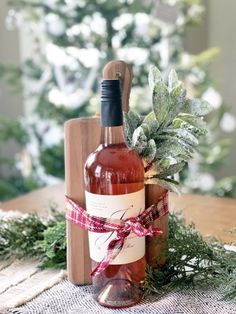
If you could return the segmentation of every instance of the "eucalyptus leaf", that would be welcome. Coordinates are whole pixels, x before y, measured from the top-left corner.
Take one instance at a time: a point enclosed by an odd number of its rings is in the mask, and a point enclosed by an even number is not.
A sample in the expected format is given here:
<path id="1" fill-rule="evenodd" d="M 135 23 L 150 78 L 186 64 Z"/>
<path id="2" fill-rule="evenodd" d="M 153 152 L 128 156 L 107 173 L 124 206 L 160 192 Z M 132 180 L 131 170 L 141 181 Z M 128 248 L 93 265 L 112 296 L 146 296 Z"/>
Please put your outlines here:
<path id="1" fill-rule="evenodd" d="M 178 115 L 179 118 L 186 122 L 187 122 L 196 128 L 203 131 L 204 134 L 206 134 L 208 130 L 208 128 L 206 122 L 200 117 L 199 117 L 192 115 L 184 113 L 182 113 Z"/>
<path id="2" fill-rule="evenodd" d="M 170 167 L 171 163 L 171 158 L 169 157 L 165 157 L 167 158 L 164 158 L 160 160 L 158 165 L 159 169 L 162 169 L 158 172 L 162 172 L 165 171 Z"/>
<path id="3" fill-rule="evenodd" d="M 184 108 L 184 112 L 189 113 L 196 116 L 204 116 L 211 112 L 213 109 L 212 105 L 207 101 L 199 98 L 194 98 L 192 99 L 188 99 L 185 104 Z"/>
<path id="4" fill-rule="evenodd" d="M 199 142 L 196 136 L 194 135 L 189 131 L 185 129 L 173 128 L 168 128 L 170 129 L 165 129 L 164 132 L 174 136 L 174 137 L 178 138 L 187 143 L 193 146 L 194 146 L 198 145 Z"/>
<path id="5" fill-rule="evenodd" d="M 144 133 L 147 138 L 149 138 L 150 134 L 150 129 L 148 124 L 144 123 L 142 123 L 140 127 L 142 128 Z"/>
<path id="6" fill-rule="evenodd" d="M 149 70 L 149 74 L 148 79 L 149 85 L 151 89 L 152 92 L 154 88 L 154 87 L 158 81 L 161 81 L 162 79 L 161 73 L 158 68 L 153 65 L 151 65 Z"/>
<path id="7" fill-rule="evenodd" d="M 152 136 L 153 136 L 158 133 L 156 133 L 158 129 L 159 125 L 159 124 L 156 118 L 154 111 L 152 111 L 144 118 L 143 123 L 146 123 L 149 127 L 151 137 Z"/>
<path id="8" fill-rule="evenodd" d="M 132 137 L 135 130 L 142 122 L 142 121 L 139 115 L 135 112 L 131 110 L 128 113 L 124 112 L 123 111 L 124 128 L 126 140 L 129 146 L 133 145 L 132 144 Z"/>
<path id="9" fill-rule="evenodd" d="M 182 82 L 178 82 L 178 84 L 171 90 L 170 95 L 170 105 L 168 117 L 168 121 L 171 122 L 181 111 L 182 113 L 186 102 L 186 91 Z"/>
<path id="10" fill-rule="evenodd" d="M 155 85 L 155 86 L 153 90 L 153 109 L 157 120 L 159 125 L 162 125 L 166 120 L 168 116 L 169 110 L 169 102 L 170 104 L 169 93 L 167 87 L 164 83 L 163 81 L 158 81 Z"/>
<path id="11" fill-rule="evenodd" d="M 162 162 L 161 160 L 160 167 L 161 171 L 159 172 L 158 177 L 161 178 L 165 178 L 169 176 L 171 176 L 181 171 L 185 165 L 185 162 L 181 162 L 169 165 L 166 169 L 163 167 L 162 166 Z"/>
<path id="12" fill-rule="evenodd" d="M 141 126 L 136 129 L 135 130 L 132 137 L 132 147 L 140 154 L 142 154 L 147 145 L 147 141 L 148 141 L 146 136 L 142 127 Z"/>
<path id="13" fill-rule="evenodd" d="M 173 100 L 177 100 L 180 96 L 183 100 L 186 96 L 186 90 L 184 86 L 183 82 L 179 81 L 178 82 L 170 92 L 170 95 Z"/>
<path id="14" fill-rule="evenodd" d="M 128 114 L 129 118 L 132 123 L 132 125 L 134 129 L 141 125 L 142 121 L 142 120 L 139 114 L 132 110 L 129 110 Z"/>
<path id="15" fill-rule="evenodd" d="M 146 147 L 143 155 L 144 157 L 144 159 L 147 165 L 151 164 L 155 158 L 156 156 L 156 144 L 154 140 L 152 139 L 150 140 L 149 140 Z"/>
<path id="16" fill-rule="evenodd" d="M 188 99 L 185 104 L 183 113 L 184 112 L 197 116 L 204 116 L 211 112 L 213 109 L 213 107 L 206 101 L 201 99 L 197 99 L 195 98 L 193 99 Z"/>
<path id="17" fill-rule="evenodd" d="M 192 133 L 196 136 L 206 135 L 207 133 L 207 132 L 206 128 L 201 125 L 200 125 L 196 123 L 195 125 L 191 124 L 190 123 L 185 121 L 180 118 L 175 118 L 172 123 L 172 125 L 174 128 L 178 128 L 185 129 Z"/>
<path id="18" fill-rule="evenodd" d="M 184 156 L 185 156 L 183 160 L 185 161 L 191 158 L 192 155 L 188 148 L 186 146 L 182 145 L 179 144 L 178 141 L 173 141 L 171 138 L 170 140 L 165 142 L 157 147 L 156 154 L 156 158 L 159 159 L 165 158 L 169 156 L 173 157 Z"/>
<path id="19" fill-rule="evenodd" d="M 191 100 L 191 114 L 199 116 L 203 116 L 206 115 L 211 112 L 213 108 L 212 107 L 207 101 L 200 99 L 196 99 L 196 98 Z"/>
<path id="20" fill-rule="evenodd" d="M 168 83 L 169 91 L 170 91 L 177 86 L 179 82 L 178 80 L 178 76 L 175 70 L 173 69 L 172 69 L 169 74 L 168 79 Z"/>
<path id="21" fill-rule="evenodd" d="M 172 144 L 172 143 L 176 145 L 180 146 L 187 149 L 185 150 L 191 154 L 194 152 L 194 146 L 181 139 L 172 135 L 173 134 L 168 134 L 164 135 L 160 135 L 158 138 L 158 142 L 156 139 L 156 144 L 159 150 L 159 146 L 160 147 L 166 146 L 165 150 L 166 148 L 167 150 L 167 146 L 168 146 Z"/>
<path id="22" fill-rule="evenodd" d="M 132 139 L 134 130 L 131 122 L 129 118 L 128 113 L 124 112 L 123 114 L 124 128 L 124 132 L 127 144 L 129 145 L 127 146 L 131 146 L 132 144 Z"/>

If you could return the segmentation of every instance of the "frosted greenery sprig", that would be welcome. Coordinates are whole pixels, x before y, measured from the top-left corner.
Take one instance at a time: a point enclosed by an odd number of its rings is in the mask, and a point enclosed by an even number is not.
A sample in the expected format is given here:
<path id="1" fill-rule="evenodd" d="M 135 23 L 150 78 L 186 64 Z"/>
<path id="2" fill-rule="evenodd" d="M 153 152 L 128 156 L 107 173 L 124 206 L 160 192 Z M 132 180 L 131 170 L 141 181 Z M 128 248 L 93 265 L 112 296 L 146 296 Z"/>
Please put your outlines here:
<path id="1" fill-rule="evenodd" d="M 141 117 L 135 112 L 131 110 L 127 113 L 124 113 L 125 134 L 128 145 L 137 151 L 143 160 L 146 172 L 145 178 L 147 183 L 154 184 L 158 184 L 169 190 L 178 192 L 178 182 L 172 178 L 174 175 L 181 171 L 184 166 L 193 156 L 194 151 L 196 150 L 199 143 L 199 138 L 207 134 L 207 124 L 202 118 L 211 111 L 211 105 L 207 102 L 198 98 L 191 99 L 187 98 L 186 91 L 183 82 L 179 81 L 175 70 L 171 70 L 169 75 L 167 85 L 164 81 L 159 70 L 155 66 L 151 66 L 149 74 L 149 83 L 152 95 L 152 103 L 153 109 L 147 116 Z"/>

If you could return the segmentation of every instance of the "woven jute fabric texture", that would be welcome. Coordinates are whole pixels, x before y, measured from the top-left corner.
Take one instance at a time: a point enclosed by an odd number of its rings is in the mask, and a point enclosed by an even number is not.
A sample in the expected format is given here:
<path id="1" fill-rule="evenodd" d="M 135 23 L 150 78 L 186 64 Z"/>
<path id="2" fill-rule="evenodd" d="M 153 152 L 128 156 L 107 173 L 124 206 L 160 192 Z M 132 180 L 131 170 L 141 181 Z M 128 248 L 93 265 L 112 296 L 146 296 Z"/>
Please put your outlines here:
<path id="1" fill-rule="evenodd" d="M 97 314 L 101 313 L 108 314 L 126 314 L 135 314 L 139 313 L 150 314 L 180 314 L 184 313 L 189 314 L 236 314 L 236 302 L 230 301 L 222 301 L 222 294 L 220 290 L 216 291 L 203 291 L 190 289 L 186 291 L 172 292 L 162 297 L 150 296 L 134 307 L 123 309 L 119 309 L 115 310 L 102 307 L 92 298 L 92 286 L 76 286 L 65 280 L 44 292 L 39 296 L 24 306 L 10 310 L 10 313 L 19 314 L 58 314 L 62 313 L 69 314 Z"/>

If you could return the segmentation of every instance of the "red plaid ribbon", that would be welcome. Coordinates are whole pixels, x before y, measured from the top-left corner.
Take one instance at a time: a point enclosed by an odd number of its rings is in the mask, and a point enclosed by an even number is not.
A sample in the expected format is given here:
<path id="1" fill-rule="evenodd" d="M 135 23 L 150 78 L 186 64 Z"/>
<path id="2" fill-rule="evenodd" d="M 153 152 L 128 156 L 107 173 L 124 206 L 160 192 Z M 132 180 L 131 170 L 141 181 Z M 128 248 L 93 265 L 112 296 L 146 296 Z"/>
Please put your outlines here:
<path id="1" fill-rule="evenodd" d="M 66 196 L 66 219 L 86 230 L 98 233 L 116 232 L 116 238 L 109 242 L 106 254 L 103 260 L 97 264 L 96 268 L 92 270 L 91 276 L 99 274 L 113 261 L 120 252 L 124 245 L 126 237 L 131 233 L 134 233 L 137 237 L 152 236 L 157 236 L 163 233 L 161 229 L 152 227 L 151 225 L 154 220 L 160 219 L 160 217 L 165 216 L 168 212 L 168 192 L 167 192 L 159 198 L 158 202 L 152 205 L 136 217 L 131 217 L 124 220 L 105 218 L 93 216 L 89 214 L 78 204 Z"/>

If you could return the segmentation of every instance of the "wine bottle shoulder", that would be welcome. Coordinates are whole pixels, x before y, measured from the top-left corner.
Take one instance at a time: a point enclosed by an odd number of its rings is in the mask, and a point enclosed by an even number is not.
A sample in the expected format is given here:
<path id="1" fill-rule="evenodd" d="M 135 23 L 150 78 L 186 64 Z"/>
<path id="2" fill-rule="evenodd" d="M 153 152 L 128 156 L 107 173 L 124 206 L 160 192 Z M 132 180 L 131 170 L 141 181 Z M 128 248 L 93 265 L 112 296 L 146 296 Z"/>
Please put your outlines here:
<path id="1" fill-rule="evenodd" d="M 101 144 L 96 150 L 89 155 L 85 164 L 85 168 L 90 168 L 98 165 L 103 168 L 117 168 L 117 166 L 125 168 L 129 168 L 143 169 L 143 163 L 141 159 L 135 150 L 131 149 L 124 144 L 114 144 L 106 146 Z"/>
<path id="2" fill-rule="evenodd" d="M 100 145 L 96 151 L 90 154 L 85 165 L 85 182 L 86 186 L 91 184 L 96 185 L 105 184 L 116 184 L 136 182 L 144 182 L 144 169 L 142 161 L 137 153 L 133 150 L 127 147 L 126 145 L 117 144 L 106 146 Z"/>

